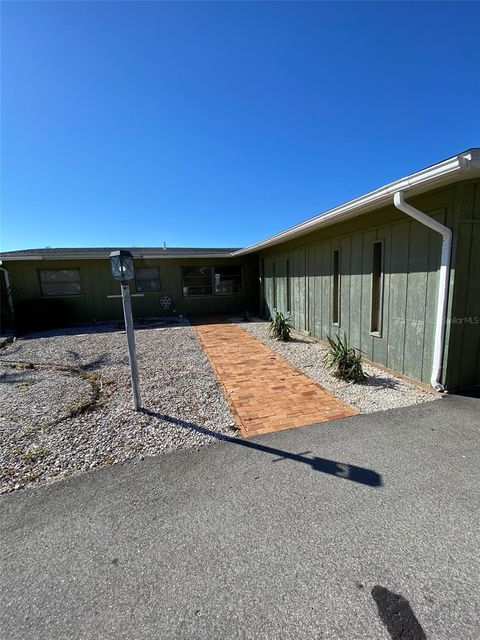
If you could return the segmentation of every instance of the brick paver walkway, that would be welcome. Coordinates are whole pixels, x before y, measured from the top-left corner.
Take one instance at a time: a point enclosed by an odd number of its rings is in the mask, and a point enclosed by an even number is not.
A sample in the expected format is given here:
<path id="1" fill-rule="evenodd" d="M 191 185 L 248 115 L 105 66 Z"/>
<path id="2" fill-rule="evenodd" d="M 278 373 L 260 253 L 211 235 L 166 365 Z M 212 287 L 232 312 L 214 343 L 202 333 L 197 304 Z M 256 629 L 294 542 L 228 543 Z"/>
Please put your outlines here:
<path id="1" fill-rule="evenodd" d="M 355 415 L 355 411 L 307 376 L 297 370 L 283 358 L 261 342 L 235 324 L 221 323 L 217 324 L 196 324 L 195 329 L 222 386 L 243 436 L 251 436 L 330 420 Z"/>

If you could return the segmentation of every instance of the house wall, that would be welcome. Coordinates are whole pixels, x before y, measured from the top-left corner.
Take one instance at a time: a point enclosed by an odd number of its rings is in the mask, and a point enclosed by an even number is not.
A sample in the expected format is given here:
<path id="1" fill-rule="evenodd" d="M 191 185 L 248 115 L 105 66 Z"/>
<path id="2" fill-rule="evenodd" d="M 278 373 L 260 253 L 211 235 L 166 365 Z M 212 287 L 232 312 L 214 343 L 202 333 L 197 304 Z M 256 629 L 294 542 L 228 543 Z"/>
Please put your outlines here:
<path id="1" fill-rule="evenodd" d="M 462 183 L 458 185 L 455 203 L 455 216 L 454 236 L 456 243 L 455 276 L 448 330 L 446 377 L 451 388 L 456 388 L 480 385 L 480 180 Z"/>
<path id="2" fill-rule="evenodd" d="M 160 306 L 159 300 L 162 295 L 171 296 L 177 313 L 190 314 L 231 313 L 248 310 L 252 312 L 258 310 L 258 286 L 257 259 L 251 256 L 236 259 L 229 258 L 211 259 L 165 259 L 134 260 L 135 267 L 158 267 L 160 271 L 161 292 L 144 292 L 143 297 L 132 297 L 133 316 L 139 318 L 160 316 L 165 313 Z M 76 268 L 80 270 L 83 291 L 81 295 L 74 296 L 44 297 L 45 300 L 59 299 L 68 306 L 70 322 L 80 322 L 113 320 L 123 318 L 121 299 L 106 296 L 120 293 L 119 283 L 112 279 L 109 260 L 45 260 L 7 261 L 4 266 L 8 269 L 13 297 L 15 305 L 22 301 L 42 298 L 38 273 L 40 269 Z M 225 264 L 240 264 L 243 269 L 244 293 L 236 295 L 227 295 L 183 297 L 181 266 L 186 265 L 222 265 Z M 134 281 L 131 281 L 131 292 L 136 293 Z"/>
<path id="3" fill-rule="evenodd" d="M 291 316 L 291 322 L 296 328 L 322 340 L 333 335 L 346 333 L 352 345 L 361 350 L 365 357 L 395 371 L 427 383 L 431 373 L 435 316 L 441 244 L 440 236 L 396 209 L 393 205 L 317 231 L 261 252 L 262 292 L 262 306 L 265 317 L 271 315 L 274 307 Z M 461 312 L 480 316 L 478 291 L 479 249 L 478 224 L 478 181 L 458 184 L 407 201 L 454 230 L 453 265 L 450 284 L 449 314 Z M 478 359 L 480 325 L 459 325 L 448 322 L 447 331 L 447 353 L 451 359 L 444 369 L 444 382 L 450 389 L 480 382 Z M 382 324 L 380 335 L 371 335 L 372 244 L 376 240 L 383 241 L 383 269 Z M 334 249 L 341 249 L 341 308 L 339 326 L 332 323 L 332 270 Z M 291 309 L 287 309 L 287 287 L 285 272 L 287 259 L 291 270 Z M 455 276 L 457 267 L 461 274 L 456 283 Z M 472 201 L 477 208 L 472 215 Z M 460 223 L 460 208 L 464 219 Z"/>

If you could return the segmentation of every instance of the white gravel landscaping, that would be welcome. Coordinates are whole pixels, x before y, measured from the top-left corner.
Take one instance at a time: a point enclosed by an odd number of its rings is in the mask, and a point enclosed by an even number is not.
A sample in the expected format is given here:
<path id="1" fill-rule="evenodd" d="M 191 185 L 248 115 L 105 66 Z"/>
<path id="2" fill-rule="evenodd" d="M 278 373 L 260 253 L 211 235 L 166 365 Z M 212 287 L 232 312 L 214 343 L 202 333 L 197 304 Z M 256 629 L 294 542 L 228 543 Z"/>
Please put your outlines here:
<path id="1" fill-rule="evenodd" d="M 402 407 L 434 400 L 439 398 L 438 393 L 425 390 L 407 381 L 368 364 L 364 363 L 364 370 L 369 376 L 366 382 L 359 384 L 347 383 L 333 376 L 323 363 L 323 357 L 327 350 L 325 346 L 311 338 L 302 335 L 297 332 L 292 332 L 292 340 L 288 342 L 280 342 L 270 337 L 268 331 L 268 323 L 263 321 L 244 322 L 240 320 L 236 320 L 242 328 L 268 346 L 283 357 L 299 370 L 303 372 L 314 380 L 361 413 L 371 413 L 377 411 Z"/>
<path id="2" fill-rule="evenodd" d="M 235 434 L 235 422 L 206 356 L 191 327 L 184 325 L 138 328 L 136 336 L 142 406 L 150 413 L 132 411 L 128 359 L 125 333 L 114 326 L 97 327 L 52 331 L 17 340 L 0 350 L 0 432 L 1 448 L 0 453 L 1 493 L 67 476 L 96 467 L 160 453 L 179 448 L 197 447 L 216 440 L 213 436 L 201 432 L 202 427 L 220 433 Z"/>
<path id="3" fill-rule="evenodd" d="M 207 429 L 218 434 L 236 435 L 235 422 L 208 360 L 193 330 L 185 320 L 179 323 L 137 327 L 136 336 L 142 406 L 145 412 L 135 412 L 131 407 L 130 377 L 125 333 L 115 325 L 59 330 L 32 335 L 15 341 L 0 350 L 0 469 L 2 493 L 68 476 L 97 467 L 158 454 L 179 448 L 197 447 L 215 441 L 215 436 L 201 430 Z M 370 365 L 364 367 L 370 378 L 363 384 L 348 384 L 332 376 L 323 363 L 325 346 L 296 332 L 291 343 L 278 342 L 269 337 L 267 323 L 263 321 L 246 322 L 235 320 L 247 331 L 360 413 L 367 413 L 434 400 L 438 396 Z"/>

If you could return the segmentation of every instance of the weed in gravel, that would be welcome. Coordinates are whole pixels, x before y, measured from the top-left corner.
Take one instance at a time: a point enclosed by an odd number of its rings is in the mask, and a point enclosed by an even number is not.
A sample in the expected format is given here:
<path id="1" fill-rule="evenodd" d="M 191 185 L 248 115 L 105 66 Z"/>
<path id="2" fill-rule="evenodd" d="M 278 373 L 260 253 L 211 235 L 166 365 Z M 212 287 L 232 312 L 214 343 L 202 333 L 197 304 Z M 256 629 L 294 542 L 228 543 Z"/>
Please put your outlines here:
<path id="1" fill-rule="evenodd" d="M 87 398 L 83 395 L 79 395 L 75 402 L 66 405 L 66 410 L 70 417 L 76 416 L 84 411 L 89 407 L 92 402 L 92 398 Z"/>
<path id="2" fill-rule="evenodd" d="M 36 447 L 38 448 L 31 449 L 27 451 L 22 454 L 25 459 L 31 462 L 35 462 L 39 461 L 44 458 L 48 455 L 48 451 L 47 451 L 41 447 Z"/>
<path id="3" fill-rule="evenodd" d="M 10 367 L 16 370 L 29 370 L 34 369 L 35 365 L 31 362 L 26 362 L 20 361 L 22 362 L 17 362 Z"/>
<path id="4" fill-rule="evenodd" d="M 15 386 L 18 388 L 26 388 L 32 385 L 34 383 L 31 381 L 23 381 L 21 382 L 16 384 Z"/>

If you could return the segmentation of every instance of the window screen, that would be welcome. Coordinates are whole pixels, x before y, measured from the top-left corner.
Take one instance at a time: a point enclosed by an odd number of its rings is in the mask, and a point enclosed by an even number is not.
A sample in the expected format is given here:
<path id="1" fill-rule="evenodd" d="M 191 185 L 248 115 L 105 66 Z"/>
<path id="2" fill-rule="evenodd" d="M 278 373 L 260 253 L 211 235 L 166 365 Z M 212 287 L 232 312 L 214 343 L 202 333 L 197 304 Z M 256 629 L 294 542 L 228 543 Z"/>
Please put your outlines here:
<path id="1" fill-rule="evenodd" d="M 182 266 L 183 284 L 183 292 L 184 296 L 209 295 L 213 294 L 212 266 Z"/>
<path id="2" fill-rule="evenodd" d="M 276 309 L 277 307 L 277 292 L 276 271 L 276 264 L 274 261 L 272 264 L 272 286 L 273 308 Z"/>
<path id="3" fill-rule="evenodd" d="M 291 289 L 290 268 L 290 260 L 286 259 L 286 295 L 287 311 L 289 311 L 290 312 L 292 308 L 291 303 Z"/>
<path id="4" fill-rule="evenodd" d="M 372 267 L 372 289 L 371 312 L 371 332 L 381 332 L 381 315 L 382 293 L 382 263 L 383 265 L 382 251 L 383 247 L 381 242 L 376 242 L 373 244 Z"/>
<path id="5" fill-rule="evenodd" d="M 149 292 L 160 291 L 160 275 L 158 267 L 141 267 L 135 269 L 135 274 L 136 290 L 140 292 Z"/>
<path id="6" fill-rule="evenodd" d="M 242 267 L 238 265 L 223 265 L 219 266 L 182 266 L 183 288 L 183 296 L 210 295 L 232 295 L 243 293 L 243 280 Z"/>
<path id="7" fill-rule="evenodd" d="M 333 252 L 333 280 L 332 303 L 332 322 L 336 324 L 340 324 L 340 250 L 336 248 Z"/>
<path id="8" fill-rule="evenodd" d="M 82 288 L 79 269 L 55 269 L 51 270 L 40 270 L 39 273 L 41 292 L 43 296 L 61 296 L 78 295 L 82 294 Z"/>
<path id="9" fill-rule="evenodd" d="M 242 270 L 241 266 L 229 265 L 217 266 L 214 269 L 214 274 L 215 294 L 237 294 L 242 293 L 243 289 L 242 274 Z"/>

